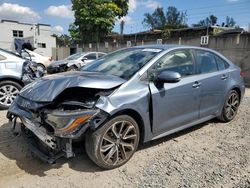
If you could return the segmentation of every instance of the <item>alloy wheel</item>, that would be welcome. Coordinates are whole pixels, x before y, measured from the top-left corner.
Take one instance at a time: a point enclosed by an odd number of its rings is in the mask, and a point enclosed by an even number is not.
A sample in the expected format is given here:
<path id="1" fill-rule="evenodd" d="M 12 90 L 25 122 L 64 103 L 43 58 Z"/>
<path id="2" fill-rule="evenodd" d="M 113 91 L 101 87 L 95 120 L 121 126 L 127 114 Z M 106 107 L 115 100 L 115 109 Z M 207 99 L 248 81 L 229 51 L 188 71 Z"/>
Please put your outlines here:
<path id="1" fill-rule="evenodd" d="M 2 85 L 0 88 L 0 104 L 6 106 L 10 106 L 15 99 L 18 93 L 19 93 L 19 89 L 16 87 L 12 85 Z"/>
<path id="2" fill-rule="evenodd" d="M 237 112 L 237 111 L 239 104 L 239 97 L 237 93 L 236 92 L 232 92 L 228 98 L 228 99 L 225 106 L 225 116 L 230 120 L 234 118 Z"/>
<path id="3" fill-rule="evenodd" d="M 109 165 L 116 166 L 126 161 L 132 156 L 137 146 L 137 141 L 138 137 L 137 132 L 135 127 L 131 122 L 127 121 L 118 121 L 110 126 L 108 130 L 105 133 L 102 138 L 100 149 L 101 156 L 103 161 Z"/>

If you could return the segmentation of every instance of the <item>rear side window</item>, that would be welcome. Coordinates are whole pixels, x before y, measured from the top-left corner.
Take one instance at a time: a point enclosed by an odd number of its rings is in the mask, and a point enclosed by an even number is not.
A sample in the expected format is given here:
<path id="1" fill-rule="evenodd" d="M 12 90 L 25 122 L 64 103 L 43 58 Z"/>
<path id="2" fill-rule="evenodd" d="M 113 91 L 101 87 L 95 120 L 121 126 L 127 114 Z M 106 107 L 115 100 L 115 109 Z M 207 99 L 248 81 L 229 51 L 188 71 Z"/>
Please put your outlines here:
<path id="1" fill-rule="evenodd" d="M 85 56 L 88 60 L 95 60 L 96 58 L 96 53 L 91 53 L 93 54 L 89 54 Z"/>
<path id="2" fill-rule="evenodd" d="M 100 53 L 98 53 L 98 58 L 100 58 L 106 54 Z"/>
<path id="3" fill-rule="evenodd" d="M 0 56 L 0 61 L 1 61 L 6 59 L 7 58 L 1 55 Z"/>
<path id="4" fill-rule="evenodd" d="M 219 57 L 215 55 L 215 57 L 218 67 L 219 70 L 224 70 L 228 68 L 229 66 L 229 65 L 226 61 Z"/>
<path id="5" fill-rule="evenodd" d="M 214 55 L 210 52 L 205 51 L 201 50 L 196 50 L 196 56 L 198 65 L 198 69 L 199 73 L 207 73 L 214 72 L 218 70 L 216 61 Z"/>

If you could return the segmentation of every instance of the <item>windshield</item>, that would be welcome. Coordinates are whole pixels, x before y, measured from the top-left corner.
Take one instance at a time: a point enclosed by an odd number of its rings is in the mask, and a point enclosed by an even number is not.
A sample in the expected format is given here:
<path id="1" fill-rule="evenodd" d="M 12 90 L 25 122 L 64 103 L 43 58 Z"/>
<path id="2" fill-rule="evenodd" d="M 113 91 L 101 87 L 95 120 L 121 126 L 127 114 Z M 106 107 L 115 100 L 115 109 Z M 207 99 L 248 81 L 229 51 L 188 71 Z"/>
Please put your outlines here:
<path id="1" fill-rule="evenodd" d="M 129 79 L 138 71 L 148 62 L 160 52 L 162 51 L 162 49 L 140 48 L 129 48 L 127 49 L 123 49 L 107 55 L 100 59 L 95 61 L 95 62 L 89 64 L 82 68 L 82 71 L 97 72 L 101 72 L 107 74 L 115 75 L 127 80 Z"/>
<path id="2" fill-rule="evenodd" d="M 82 52 L 77 52 L 79 53 L 76 53 L 66 58 L 66 60 L 76 60 L 80 58 L 83 54 Z"/>

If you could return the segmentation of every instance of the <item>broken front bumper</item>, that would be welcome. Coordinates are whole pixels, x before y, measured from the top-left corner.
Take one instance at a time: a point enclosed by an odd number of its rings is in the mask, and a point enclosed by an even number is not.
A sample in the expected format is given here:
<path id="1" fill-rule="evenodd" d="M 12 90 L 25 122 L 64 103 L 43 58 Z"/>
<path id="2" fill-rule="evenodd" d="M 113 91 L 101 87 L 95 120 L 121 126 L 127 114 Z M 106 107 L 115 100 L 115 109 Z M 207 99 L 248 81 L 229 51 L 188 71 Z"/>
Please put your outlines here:
<path id="1" fill-rule="evenodd" d="M 17 99 L 8 110 L 7 117 L 12 123 L 12 126 L 15 130 L 16 124 L 16 119 L 20 117 L 21 123 L 21 129 L 23 134 L 28 142 L 28 143 L 33 154 L 38 157 L 42 160 L 49 163 L 54 163 L 58 158 L 63 157 L 69 158 L 74 156 L 74 152 L 72 148 L 72 142 L 80 139 L 85 133 L 87 129 L 91 127 L 95 129 L 99 125 L 106 119 L 106 115 L 99 113 L 95 114 L 89 121 L 83 123 L 76 127 L 71 131 L 66 134 L 62 134 L 62 133 L 55 130 L 52 126 L 48 126 L 44 120 L 42 120 L 42 116 L 37 115 L 39 114 L 34 113 L 30 110 L 26 109 L 19 105 L 21 103 L 16 101 L 22 99 Z M 35 104 L 31 105 L 34 106 Z"/>
<path id="2" fill-rule="evenodd" d="M 21 117 L 21 123 L 22 121 L 21 128 L 22 134 L 24 137 L 32 153 L 43 161 L 51 164 L 55 162 L 58 158 L 64 157 L 69 158 L 74 156 L 74 153 L 72 147 L 72 139 L 68 138 L 62 138 L 56 137 L 51 134 L 48 133 L 45 128 L 38 124 L 33 122 L 27 118 L 23 117 Z M 15 131 L 16 123 L 16 117 L 15 116 L 12 122 L 13 131 Z"/>

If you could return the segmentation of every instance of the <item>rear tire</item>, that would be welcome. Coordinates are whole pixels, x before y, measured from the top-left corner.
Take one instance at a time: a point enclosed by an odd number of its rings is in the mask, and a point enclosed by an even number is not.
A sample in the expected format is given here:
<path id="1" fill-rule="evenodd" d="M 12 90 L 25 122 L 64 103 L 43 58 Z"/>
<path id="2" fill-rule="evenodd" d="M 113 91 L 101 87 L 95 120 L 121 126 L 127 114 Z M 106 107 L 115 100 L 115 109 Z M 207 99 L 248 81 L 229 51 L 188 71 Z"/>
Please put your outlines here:
<path id="1" fill-rule="evenodd" d="M 139 129 L 138 125 L 135 120 L 131 117 L 127 115 L 121 115 L 115 117 L 106 123 L 100 128 L 93 132 L 88 132 L 85 139 L 85 148 L 88 155 L 91 160 L 100 167 L 104 169 L 113 169 L 123 165 L 130 159 L 138 148 L 139 140 Z"/>
<path id="2" fill-rule="evenodd" d="M 233 120 L 237 113 L 240 102 L 240 98 L 238 92 L 234 90 L 232 90 L 227 97 L 225 102 L 223 108 L 221 115 L 218 118 L 223 122 L 231 122 L 229 121 Z"/>
<path id="3" fill-rule="evenodd" d="M 9 107 L 15 99 L 18 94 L 22 88 L 22 87 L 19 83 L 12 81 L 7 80 L 5 81 L 0 81 L 0 109 L 8 109 Z"/>
<path id="4" fill-rule="evenodd" d="M 37 65 L 37 70 L 42 71 L 44 74 L 46 72 L 46 68 L 43 64 L 39 63 Z"/>

